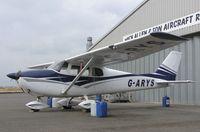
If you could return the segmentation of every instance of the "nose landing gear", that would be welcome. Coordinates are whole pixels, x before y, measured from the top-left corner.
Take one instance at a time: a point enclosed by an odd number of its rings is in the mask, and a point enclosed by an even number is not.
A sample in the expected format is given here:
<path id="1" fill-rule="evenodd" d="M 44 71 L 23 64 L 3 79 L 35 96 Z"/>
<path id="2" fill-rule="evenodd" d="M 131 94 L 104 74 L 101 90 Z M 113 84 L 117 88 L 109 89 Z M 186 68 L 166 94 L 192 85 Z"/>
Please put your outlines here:
<path id="1" fill-rule="evenodd" d="M 27 107 L 34 112 L 38 112 L 42 109 L 50 107 L 46 104 L 44 102 L 43 104 L 41 97 L 37 97 L 37 100 L 36 101 L 32 101 L 26 104 Z"/>

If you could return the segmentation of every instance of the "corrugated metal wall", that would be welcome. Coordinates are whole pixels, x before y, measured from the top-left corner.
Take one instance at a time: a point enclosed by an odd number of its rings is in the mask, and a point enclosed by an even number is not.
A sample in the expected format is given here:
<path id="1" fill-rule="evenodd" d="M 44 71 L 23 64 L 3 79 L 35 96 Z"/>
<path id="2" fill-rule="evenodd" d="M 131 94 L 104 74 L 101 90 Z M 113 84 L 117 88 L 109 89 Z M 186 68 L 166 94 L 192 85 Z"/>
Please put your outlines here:
<path id="1" fill-rule="evenodd" d="M 134 73 L 147 73 L 154 72 L 162 62 L 169 53 L 170 51 L 175 50 L 180 51 L 183 53 L 180 67 L 177 79 L 182 80 L 191 80 L 195 81 L 195 83 L 189 84 L 176 84 L 164 89 L 159 89 L 142 91 L 132 92 L 128 93 L 131 101 L 144 102 L 161 102 L 164 95 L 166 95 L 170 96 L 171 100 L 172 103 L 177 104 L 191 104 L 200 105 L 200 36 L 195 36 L 191 38 L 190 38 L 188 42 L 183 43 L 173 47 L 145 57 L 138 59 L 134 61 L 123 63 L 111 66 L 111 68 Z"/>

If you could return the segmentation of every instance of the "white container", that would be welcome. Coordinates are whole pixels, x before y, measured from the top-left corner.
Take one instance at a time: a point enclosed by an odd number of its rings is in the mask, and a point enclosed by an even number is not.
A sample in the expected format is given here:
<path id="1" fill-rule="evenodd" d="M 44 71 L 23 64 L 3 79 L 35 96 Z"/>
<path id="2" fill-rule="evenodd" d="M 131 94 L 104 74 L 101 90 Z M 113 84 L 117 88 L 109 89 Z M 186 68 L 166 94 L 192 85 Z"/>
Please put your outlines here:
<path id="1" fill-rule="evenodd" d="M 57 108 L 62 106 L 59 104 L 58 105 L 58 101 L 59 101 L 63 98 L 52 98 L 52 108 Z"/>
<path id="2" fill-rule="evenodd" d="M 91 103 L 91 111 L 90 109 L 91 116 L 96 116 L 96 101 L 95 101 Z"/>

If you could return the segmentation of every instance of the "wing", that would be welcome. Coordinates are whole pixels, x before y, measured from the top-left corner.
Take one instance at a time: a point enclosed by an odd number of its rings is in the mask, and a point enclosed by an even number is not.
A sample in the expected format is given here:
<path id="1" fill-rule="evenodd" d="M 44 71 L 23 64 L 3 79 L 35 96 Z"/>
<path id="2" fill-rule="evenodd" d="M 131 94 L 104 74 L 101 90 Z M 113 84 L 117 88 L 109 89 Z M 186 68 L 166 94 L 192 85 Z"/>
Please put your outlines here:
<path id="1" fill-rule="evenodd" d="M 79 64 L 81 63 L 86 64 L 92 57 L 94 58 L 93 65 L 103 66 L 105 65 L 114 64 L 118 63 L 137 59 L 156 52 L 171 47 L 180 43 L 187 40 L 187 39 L 181 37 L 166 33 L 160 32 L 156 33 L 152 33 L 144 37 L 135 40 L 122 42 L 113 44 L 110 45 L 102 48 L 90 51 L 83 54 L 66 59 L 64 60 L 73 64 Z"/>

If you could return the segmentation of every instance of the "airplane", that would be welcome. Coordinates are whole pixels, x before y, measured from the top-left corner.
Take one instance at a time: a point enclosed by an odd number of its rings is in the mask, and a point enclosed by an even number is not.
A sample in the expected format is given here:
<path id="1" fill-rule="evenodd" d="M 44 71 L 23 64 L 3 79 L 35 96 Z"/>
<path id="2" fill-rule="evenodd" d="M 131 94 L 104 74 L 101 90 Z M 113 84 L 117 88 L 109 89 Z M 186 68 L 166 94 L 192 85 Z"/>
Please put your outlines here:
<path id="1" fill-rule="evenodd" d="M 96 95 L 109 94 L 113 93 L 135 91 L 153 89 L 164 88 L 168 87 L 172 83 L 191 83 L 191 80 L 176 80 L 176 78 L 181 60 L 181 52 L 175 51 L 171 51 L 167 57 L 157 69 L 154 73 L 136 74 L 131 73 L 112 69 L 106 67 L 106 66 L 119 63 L 137 59 L 165 49 L 171 47 L 187 40 L 185 38 L 170 34 L 162 32 L 155 32 L 140 38 L 133 40 L 120 42 L 101 48 L 86 52 L 82 54 L 62 60 L 63 61 L 55 62 L 45 63 L 32 66 L 29 67 L 29 70 L 25 71 L 19 71 L 16 73 L 11 73 L 7 75 L 10 78 L 16 80 L 20 88 L 27 93 L 36 97 L 38 97 L 36 101 L 29 102 L 29 103 L 25 105 L 34 111 L 38 111 L 49 106 L 42 101 L 41 97 L 49 97 L 60 98 L 59 103 L 67 108 L 71 108 L 75 103 L 86 109 L 90 109 L 93 100 L 89 100 L 87 96 Z M 77 103 L 77 101 L 73 101 L 73 97 L 84 97 L 86 100 Z"/>

